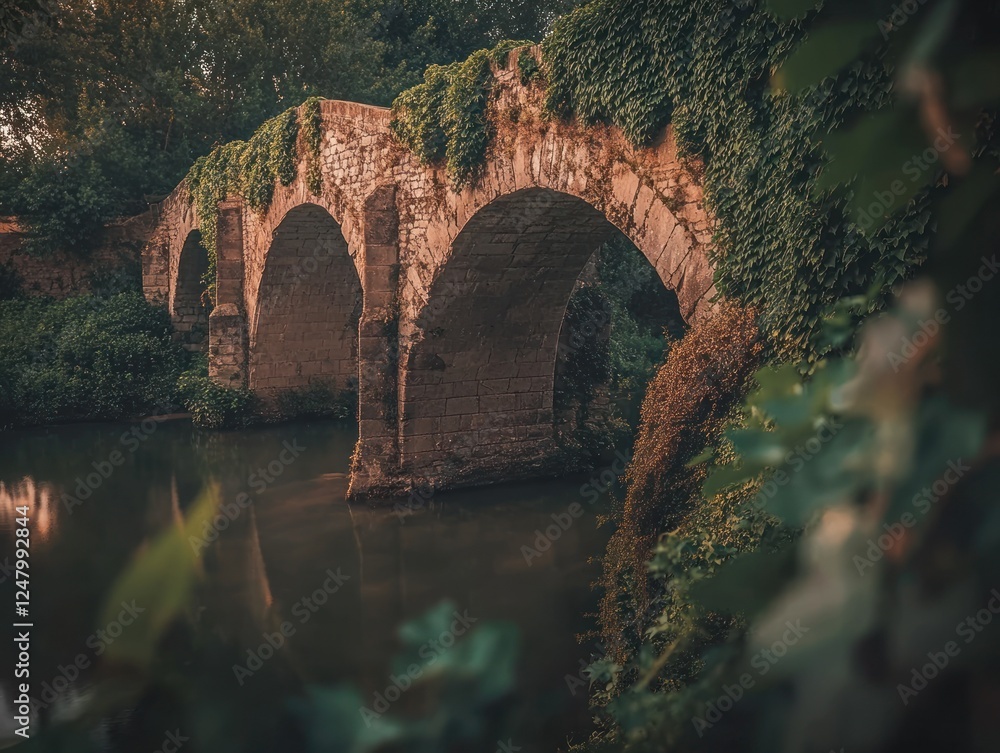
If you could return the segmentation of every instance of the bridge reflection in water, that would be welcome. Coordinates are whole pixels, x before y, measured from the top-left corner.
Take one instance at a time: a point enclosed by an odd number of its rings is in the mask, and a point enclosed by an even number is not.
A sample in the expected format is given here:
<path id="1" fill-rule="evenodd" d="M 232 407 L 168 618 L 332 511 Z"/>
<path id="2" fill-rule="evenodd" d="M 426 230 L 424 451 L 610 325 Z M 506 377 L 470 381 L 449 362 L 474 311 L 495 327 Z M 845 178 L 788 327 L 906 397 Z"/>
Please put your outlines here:
<path id="1" fill-rule="evenodd" d="M 221 750 L 281 750 L 293 724 L 288 703 L 312 684 L 352 683 L 369 699 L 388 686 L 399 624 L 449 597 L 470 620 L 513 620 L 523 639 L 517 692 L 522 750 L 550 750 L 586 729 L 585 692 L 571 693 L 566 681 L 593 648 L 575 637 L 594 625 L 584 615 L 594 610 L 596 567 L 587 560 L 602 551 L 607 533 L 595 523 L 607 500 L 591 505 L 580 489 L 583 479 L 517 484 L 443 494 L 405 515 L 389 506 L 348 505 L 345 501 L 349 456 L 356 438 L 355 430 L 327 423 L 292 424 L 234 434 L 201 434 L 183 423 L 163 423 L 133 449 L 122 441 L 125 426 L 84 426 L 22 432 L 0 438 L 0 535 L 3 552 L 13 552 L 13 507 L 28 503 L 39 526 L 32 562 L 36 631 L 33 694 L 48 686 L 46 719 L 67 711 L 88 694 L 99 664 L 98 612 L 111 583 L 143 541 L 177 522 L 207 481 L 219 483 L 228 510 L 207 533 L 204 568 L 187 627 L 171 632 L 161 650 L 169 673 L 156 677 L 139 704 L 109 714 L 102 725 L 107 750 L 157 749 L 165 726 L 176 726 L 185 703 L 203 704 L 213 721 L 196 731 L 199 747 Z M 533 546 L 537 534 L 575 502 L 585 511 L 541 556 L 527 563 L 521 546 Z M 248 676 L 233 672 L 285 625 L 290 633 L 261 669 Z M 125 463 L 86 489 L 89 474 L 117 449 Z M 63 671 L 83 653 L 89 667 L 70 680 Z M 235 503 L 243 492 L 254 502 L 245 508 Z M 13 690 L 2 677 L 4 696 Z"/>

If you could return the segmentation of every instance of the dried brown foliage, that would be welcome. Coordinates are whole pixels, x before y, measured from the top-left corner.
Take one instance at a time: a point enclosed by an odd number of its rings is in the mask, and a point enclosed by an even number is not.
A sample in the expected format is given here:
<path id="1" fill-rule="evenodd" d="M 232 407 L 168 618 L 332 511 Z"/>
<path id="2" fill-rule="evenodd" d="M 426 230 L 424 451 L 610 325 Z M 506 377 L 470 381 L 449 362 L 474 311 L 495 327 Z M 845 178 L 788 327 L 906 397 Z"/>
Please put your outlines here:
<path id="1" fill-rule="evenodd" d="M 659 533 L 676 528 L 698 499 L 705 472 L 704 464 L 688 468 L 688 463 L 719 437 L 723 425 L 745 395 L 752 376 L 762 363 L 764 349 L 753 312 L 732 304 L 724 304 L 708 319 L 696 325 L 672 350 L 646 391 L 633 458 L 626 474 L 627 491 L 624 507 L 605 556 L 600 624 L 609 657 L 623 664 L 632 640 L 641 637 L 650 593 L 646 564 Z"/>

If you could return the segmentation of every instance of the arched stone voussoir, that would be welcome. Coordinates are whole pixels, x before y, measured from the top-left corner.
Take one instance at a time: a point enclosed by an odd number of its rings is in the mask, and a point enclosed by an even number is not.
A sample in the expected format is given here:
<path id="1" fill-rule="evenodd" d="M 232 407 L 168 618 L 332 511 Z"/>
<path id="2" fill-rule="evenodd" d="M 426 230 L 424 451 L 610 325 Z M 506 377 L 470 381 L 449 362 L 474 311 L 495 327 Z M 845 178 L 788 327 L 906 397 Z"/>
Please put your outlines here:
<path id="1" fill-rule="evenodd" d="M 449 259 L 454 242 L 472 218 L 498 200 L 530 190 L 547 189 L 548 196 L 569 195 L 585 202 L 636 245 L 653 267 L 666 287 L 676 292 L 682 314 L 690 324 L 711 312 L 714 298 L 713 270 L 707 256 L 712 221 L 704 209 L 701 188 L 691 164 L 679 157 L 669 129 L 657 143 L 647 148 L 632 148 L 615 128 L 601 127 L 604 138 L 595 142 L 590 128 L 550 123 L 542 131 L 518 129 L 504 140 L 502 134 L 476 178 L 465 189 L 441 193 L 437 211 L 415 223 L 402 258 L 419 268 L 419 274 L 408 276 L 409 285 L 403 294 L 409 308 L 418 311 L 430 304 L 430 289 Z M 510 226 L 515 230 L 529 220 L 532 212 L 544 211 L 544 200 L 509 204 L 507 208 L 523 217 L 514 216 Z M 403 323 L 408 335 L 417 335 Z"/>

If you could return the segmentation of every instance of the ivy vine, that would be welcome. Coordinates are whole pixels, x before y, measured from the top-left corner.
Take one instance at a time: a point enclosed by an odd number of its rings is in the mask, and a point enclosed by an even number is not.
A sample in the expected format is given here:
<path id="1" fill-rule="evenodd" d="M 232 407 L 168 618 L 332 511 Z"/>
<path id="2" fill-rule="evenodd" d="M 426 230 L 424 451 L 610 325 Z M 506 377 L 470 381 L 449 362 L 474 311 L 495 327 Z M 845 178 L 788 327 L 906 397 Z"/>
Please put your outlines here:
<path id="1" fill-rule="evenodd" d="M 598 0 L 561 19 L 542 48 L 548 76 L 546 110 L 557 115 L 573 114 L 583 122 L 611 121 L 636 145 L 648 143 L 670 121 L 684 154 L 700 156 L 705 164 L 704 186 L 706 201 L 717 222 L 712 253 L 719 292 L 759 311 L 764 329 L 780 357 L 814 362 L 826 348 L 820 336 L 822 317 L 839 298 L 862 294 L 877 282 L 887 287 L 907 277 L 927 253 L 929 210 L 923 193 L 871 238 L 851 220 L 846 207 L 851 197 L 821 190 L 817 182 L 826 160 L 815 144 L 818 137 L 851 118 L 890 106 L 891 72 L 877 53 L 796 97 L 772 92 L 769 77 L 803 36 L 799 22 L 777 22 L 761 2 L 732 3 L 721 0 L 631 0 L 626 3 Z"/>
<path id="2" fill-rule="evenodd" d="M 520 82 L 523 86 L 527 86 L 540 77 L 541 73 L 541 66 L 533 53 L 527 48 L 520 50 L 517 61 Z"/>
<path id="3" fill-rule="evenodd" d="M 306 180 L 309 191 L 315 195 L 319 195 L 322 191 L 322 179 L 320 155 L 322 136 L 322 118 L 320 108 L 320 97 L 311 97 L 303 103 L 300 113 L 303 142 L 306 148 Z"/>
<path id="4" fill-rule="evenodd" d="M 270 206 L 276 184 L 289 185 L 296 177 L 299 158 L 297 145 L 301 130 L 305 147 L 306 177 L 308 189 L 317 195 L 322 190 L 319 154 L 322 132 L 319 98 L 310 98 L 299 108 L 291 108 L 264 123 L 248 140 L 231 142 L 214 148 L 211 153 L 196 160 L 186 178 L 186 183 L 198 217 L 202 244 L 208 255 L 208 268 L 203 278 L 209 295 L 214 298 L 217 275 L 217 226 L 218 203 L 232 196 L 241 196 L 252 210 L 263 213 Z"/>
<path id="5" fill-rule="evenodd" d="M 494 132 L 487 116 L 487 106 L 494 82 L 493 68 L 504 68 L 511 52 L 532 42 L 505 40 L 489 50 L 479 50 L 465 60 L 447 65 L 431 65 L 425 73 L 424 82 L 400 94 L 393 103 L 391 126 L 396 136 L 425 164 L 445 161 L 449 178 L 457 188 L 468 183 L 482 164 Z"/>
<path id="6" fill-rule="evenodd" d="M 542 46 L 542 65 L 526 50 L 516 57 L 523 84 L 544 74 L 546 115 L 591 124 L 605 122 L 617 125 L 634 145 L 648 144 L 671 123 L 683 154 L 703 158 L 705 199 L 717 222 L 712 254 L 719 292 L 757 310 L 779 356 L 813 363 L 827 348 L 820 338 L 821 320 L 834 301 L 863 293 L 879 281 L 886 288 L 910 275 L 927 253 L 929 212 L 927 192 L 923 192 L 876 233 L 866 234 L 847 213 L 851 195 L 823 190 L 817 181 L 826 161 L 816 138 L 852 118 L 890 106 L 891 73 L 878 53 L 795 97 L 772 92 L 768 79 L 803 36 L 800 22 L 777 22 L 757 0 L 733 4 L 722 0 L 596 0 L 559 19 Z M 493 133 L 486 109 L 494 78 L 490 66 L 505 63 L 512 43 L 503 43 L 493 51 L 479 51 L 462 62 L 429 68 L 423 83 L 401 94 L 393 104 L 393 130 L 423 163 L 446 162 L 449 178 L 458 188 L 472 180 L 484 160 Z"/>

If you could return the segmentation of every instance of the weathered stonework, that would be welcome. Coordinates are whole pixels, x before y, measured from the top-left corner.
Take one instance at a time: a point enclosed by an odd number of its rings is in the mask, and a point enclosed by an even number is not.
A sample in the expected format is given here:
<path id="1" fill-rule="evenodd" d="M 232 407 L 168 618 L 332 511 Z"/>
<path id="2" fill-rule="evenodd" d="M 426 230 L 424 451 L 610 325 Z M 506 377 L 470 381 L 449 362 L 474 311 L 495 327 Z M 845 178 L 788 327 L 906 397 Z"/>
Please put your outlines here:
<path id="1" fill-rule="evenodd" d="M 270 208 L 259 215 L 238 201 L 225 202 L 219 220 L 219 283 L 209 334 L 212 373 L 226 383 L 240 382 L 261 393 L 297 387 L 322 379 L 359 389 L 359 440 L 354 459 L 352 495 L 401 492 L 413 485 L 440 487 L 496 481 L 548 472 L 559 459 L 553 419 L 553 389 L 560 332 L 570 294 L 585 265 L 602 242 L 619 230 L 632 240 L 678 299 L 682 316 L 689 322 L 709 314 L 714 288 L 706 250 L 712 233 L 698 178 L 700 166 L 680 160 L 670 127 L 650 148 L 633 148 L 616 128 L 547 121 L 541 117 L 539 90 L 520 86 L 513 71 L 500 70 L 490 111 L 497 135 L 477 178 L 460 192 L 448 187 L 443 167 L 422 165 L 391 135 L 389 110 L 346 102 L 322 101 L 321 194 L 310 193 L 304 159 L 291 186 L 277 186 Z M 183 318 L 192 277 L 185 275 L 184 246 L 199 224 L 183 183 L 161 206 L 161 220 L 144 254 L 144 286 L 149 299 L 166 301 L 175 318 Z"/>
<path id="2" fill-rule="evenodd" d="M 178 261 L 177 282 L 172 311 L 172 318 L 175 331 L 186 348 L 197 351 L 204 351 L 207 345 L 210 308 L 207 292 L 203 290 L 201 281 L 208 268 L 208 258 L 207 253 L 200 243 L 200 233 L 196 230 L 189 234 L 182 247 Z"/>
<path id="3" fill-rule="evenodd" d="M 67 248 L 44 254 L 29 254 L 24 249 L 26 233 L 15 218 L 0 218 L 0 274 L 12 273 L 26 295 L 48 296 L 58 299 L 90 292 L 94 278 L 130 267 L 138 267 L 141 251 L 146 245 L 156 219 L 151 211 L 134 217 L 115 220 L 107 225 L 87 250 Z"/>

